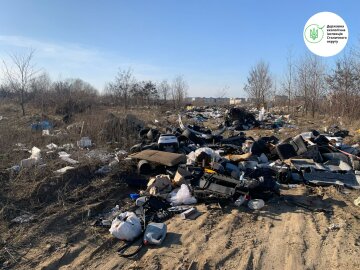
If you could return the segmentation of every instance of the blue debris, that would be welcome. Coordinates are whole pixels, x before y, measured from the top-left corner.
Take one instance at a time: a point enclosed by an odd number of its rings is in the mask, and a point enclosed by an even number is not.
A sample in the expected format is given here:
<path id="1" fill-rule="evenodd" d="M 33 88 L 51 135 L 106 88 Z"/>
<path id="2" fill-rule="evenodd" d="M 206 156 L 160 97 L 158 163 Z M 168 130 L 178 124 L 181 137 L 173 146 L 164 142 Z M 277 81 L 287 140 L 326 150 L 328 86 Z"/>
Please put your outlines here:
<path id="1" fill-rule="evenodd" d="M 31 124 L 31 127 L 32 131 L 37 131 L 48 130 L 53 128 L 53 124 L 49 121 L 47 120 L 43 120 L 43 121 Z"/>

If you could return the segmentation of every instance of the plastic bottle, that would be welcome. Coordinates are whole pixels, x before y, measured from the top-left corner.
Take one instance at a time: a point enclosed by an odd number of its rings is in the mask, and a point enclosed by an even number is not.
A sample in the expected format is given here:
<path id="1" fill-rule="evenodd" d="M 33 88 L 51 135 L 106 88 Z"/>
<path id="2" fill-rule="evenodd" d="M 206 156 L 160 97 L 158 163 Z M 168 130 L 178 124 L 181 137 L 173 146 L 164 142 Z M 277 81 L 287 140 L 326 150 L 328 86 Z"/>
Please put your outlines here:
<path id="1" fill-rule="evenodd" d="M 246 200 L 246 196 L 245 195 L 241 195 L 234 203 L 234 205 L 238 207 L 242 205 L 245 201 Z"/>

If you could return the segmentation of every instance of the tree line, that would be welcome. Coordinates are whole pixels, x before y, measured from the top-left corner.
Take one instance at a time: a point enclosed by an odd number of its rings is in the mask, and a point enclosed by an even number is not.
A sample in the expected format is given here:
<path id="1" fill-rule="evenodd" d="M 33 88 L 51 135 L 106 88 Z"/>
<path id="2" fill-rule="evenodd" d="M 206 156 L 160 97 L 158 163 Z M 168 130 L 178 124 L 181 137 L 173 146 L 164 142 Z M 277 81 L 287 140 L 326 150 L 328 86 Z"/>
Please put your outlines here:
<path id="1" fill-rule="evenodd" d="M 34 62 L 34 50 L 30 50 L 29 52 L 21 54 L 9 54 L 9 61 L 2 60 L 3 67 L 2 71 L 3 79 L 0 85 L 0 98 L 5 98 L 13 100 L 20 106 L 23 116 L 26 116 L 26 104 L 30 103 L 41 109 L 44 112 L 51 108 L 56 108 L 56 113 L 63 114 L 71 114 L 85 111 L 97 104 L 120 106 L 126 109 L 132 106 L 157 106 L 166 104 L 175 108 L 179 108 L 184 102 L 187 95 L 188 85 L 182 76 L 176 76 L 171 82 L 164 80 L 158 83 L 150 80 L 142 81 L 136 79 L 131 69 L 123 70 L 118 71 L 113 81 L 107 83 L 103 92 L 101 93 L 89 83 L 77 78 L 71 78 L 60 80 L 52 81 L 47 72 L 36 69 Z"/>
<path id="2" fill-rule="evenodd" d="M 337 59 L 333 68 L 327 67 L 323 59 L 313 54 L 308 53 L 295 60 L 291 52 L 288 53 L 286 60 L 286 69 L 281 80 L 280 88 L 276 88 L 276 81 L 270 71 L 270 64 L 262 60 L 258 62 L 250 69 L 244 89 L 248 96 L 258 108 L 266 106 L 273 100 L 275 95 L 281 95 L 286 97 L 286 101 L 282 105 L 286 106 L 289 113 L 296 107 L 300 107 L 303 114 L 315 117 L 316 113 L 325 113 L 333 117 L 340 116 L 352 120 L 357 120 L 360 113 L 360 56 L 359 51 L 353 48 L 349 50 Z"/>
<path id="3" fill-rule="evenodd" d="M 177 76 L 171 81 L 165 80 L 158 82 L 136 79 L 131 69 L 119 70 L 113 80 L 107 83 L 105 89 L 101 93 L 90 84 L 78 78 L 74 78 L 52 81 L 50 77 L 46 72 L 36 69 L 34 62 L 34 50 L 24 54 L 11 54 L 8 61 L 2 60 L 2 74 L 3 79 L 0 85 L 0 97 L 15 100 L 20 107 L 23 115 L 26 115 L 26 104 L 30 103 L 35 105 L 44 112 L 50 108 L 56 108 L 56 113 L 69 114 L 86 111 L 96 104 L 119 106 L 125 109 L 135 106 L 161 106 L 165 105 L 180 108 L 185 102 L 189 87 L 187 83 L 182 76 Z M 321 58 L 309 53 L 295 59 L 290 51 L 286 58 L 286 69 L 281 78 L 279 86 L 270 71 L 270 64 L 262 60 L 250 68 L 244 90 L 258 108 L 265 106 L 272 100 L 275 95 L 281 95 L 286 97 L 284 104 L 290 112 L 296 107 L 301 109 L 302 113 L 314 117 L 318 113 L 326 113 L 332 116 L 341 116 L 351 120 L 357 119 L 360 114 L 360 50 L 350 49 L 336 60 L 334 67 L 329 68 Z"/>

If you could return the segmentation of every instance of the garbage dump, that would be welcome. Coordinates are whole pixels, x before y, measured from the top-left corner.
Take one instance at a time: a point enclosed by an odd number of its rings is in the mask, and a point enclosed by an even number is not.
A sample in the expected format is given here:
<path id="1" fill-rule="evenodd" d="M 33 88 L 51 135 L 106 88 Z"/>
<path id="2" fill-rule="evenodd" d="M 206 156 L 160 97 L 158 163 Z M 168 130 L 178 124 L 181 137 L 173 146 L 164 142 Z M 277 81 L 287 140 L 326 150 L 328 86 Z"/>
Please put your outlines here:
<path id="1" fill-rule="evenodd" d="M 20 143 L 16 145 L 16 151 L 32 154 L 9 169 L 15 174 L 19 174 L 22 170 L 30 170 L 34 167 L 46 166 L 46 163 L 55 160 L 57 168 L 52 171 L 53 175 L 48 182 L 38 187 L 45 194 L 39 201 L 50 198 L 60 185 L 70 179 L 67 183 L 71 186 L 72 182 L 87 182 L 94 177 L 115 176 L 136 191 L 128 193 L 131 203 L 126 205 L 126 209 L 120 209 L 118 204 L 109 211 L 88 211 L 88 217 L 95 220 L 93 225 L 105 228 L 114 238 L 125 242 L 116 252 L 121 256 L 126 258 L 135 256 L 147 246 L 162 245 L 171 231 L 168 226 L 171 219 L 177 217 L 185 222 L 190 222 L 203 214 L 199 209 L 203 205 L 217 205 L 222 209 L 229 206 L 239 210 L 256 214 L 267 209 L 268 204 L 275 198 L 305 209 L 315 209 L 282 195 L 283 188 L 292 189 L 303 186 L 334 186 L 339 189 L 360 189 L 360 149 L 359 144 L 350 145 L 345 143 L 345 138 L 350 135 L 348 131 L 334 125 L 324 130 L 308 130 L 284 139 L 272 131 L 287 128 L 297 131 L 290 115 L 270 113 L 263 108 L 248 110 L 244 108 L 210 108 L 195 107 L 178 115 L 168 113 L 175 121 L 163 125 L 161 120 L 152 121 L 151 125 L 147 126 L 132 116 L 121 119 L 112 114 L 105 123 L 102 135 L 110 142 L 119 141 L 127 136 L 126 129 L 137 132 L 137 142 L 129 148 L 128 152 L 118 148 L 110 150 L 97 148 L 96 140 L 83 134 L 74 141 L 63 144 L 47 143 L 44 148 L 31 147 L 31 149 Z M 12 223 L 29 223 L 35 219 L 33 215 L 19 215 Z M 268 130 L 273 134 L 266 136 L 249 136 L 252 130 Z M 117 166 L 126 166 L 128 163 L 130 169 L 123 173 L 117 174 Z M 357 208 L 360 204 L 360 197 L 350 202 Z M 94 164 L 90 169 L 84 163 Z M 316 208 L 327 213 L 328 209 Z"/>
<path id="2" fill-rule="evenodd" d="M 166 236 L 166 226 L 164 222 L 177 215 L 184 220 L 199 214 L 195 206 L 200 203 L 227 205 L 242 208 L 246 207 L 253 211 L 258 211 L 266 207 L 267 202 L 273 198 L 281 196 L 280 190 L 283 185 L 292 188 L 302 185 L 317 186 L 333 186 L 352 189 L 360 189 L 360 150 L 358 145 L 344 145 L 343 138 L 349 135 L 348 131 L 333 127 L 326 132 L 312 130 L 281 140 L 275 136 L 263 136 L 255 139 L 247 135 L 244 131 L 255 128 L 274 129 L 285 126 L 294 127 L 288 121 L 290 117 L 276 117 L 262 108 L 257 115 L 242 108 L 233 108 L 229 110 L 211 109 L 193 109 L 189 112 L 178 116 L 178 127 L 170 127 L 164 130 L 149 127 L 139 131 L 139 143 L 132 147 L 128 158 L 138 163 L 138 174 L 146 179 L 146 188 L 141 182 L 129 180 L 128 184 L 139 187 L 139 193 L 130 195 L 134 202 L 131 212 L 118 213 L 112 222 L 110 231 L 116 238 L 128 240 L 124 247 L 118 250 L 119 255 L 125 257 L 135 256 L 140 249 L 126 254 L 125 250 L 142 238 L 142 246 L 149 242 L 161 244 Z M 218 126 L 214 129 L 207 128 L 204 124 L 210 119 L 214 119 Z M 133 217 L 137 218 L 133 227 L 127 225 Z M 104 224 L 100 219 L 96 224 L 103 226 L 110 226 L 109 222 Z M 197 124 L 184 124 L 184 119 L 191 120 Z M 157 231 L 149 237 L 151 229 Z M 141 223 L 141 232 L 139 228 L 138 221 Z M 358 206 L 358 199 L 353 203 Z M 308 207 L 297 203 L 301 207 Z"/>

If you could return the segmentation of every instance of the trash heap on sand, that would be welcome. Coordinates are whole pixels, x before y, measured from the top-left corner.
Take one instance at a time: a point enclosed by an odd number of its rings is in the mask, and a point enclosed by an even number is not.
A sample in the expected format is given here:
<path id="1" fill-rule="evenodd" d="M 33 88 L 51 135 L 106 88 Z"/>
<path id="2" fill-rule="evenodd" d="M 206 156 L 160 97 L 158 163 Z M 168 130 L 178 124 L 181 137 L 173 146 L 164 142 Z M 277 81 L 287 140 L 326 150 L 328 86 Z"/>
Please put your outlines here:
<path id="1" fill-rule="evenodd" d="M 273 136 L 267 136 L 255 139 L 246 135 L 245 131 L 253 128 L 272 129 L 294 126 L 289 122 L 289 116 L 281 117 L 267 113 L 263 110 L 251 112 L 241 108 L 194 108 L 182 115 L 177 115 L 177 122 L 174 126 L 141 128 L 141 123 L 135 124 L 139 129 L 139 143 L 131 147 L 129 153 L 119 149 L 111 153 L 95 148 L 91 138 L 83 137 L 77 142 L 78 152 L 68 153 L 76 147 L 72 144 L 61 145 L 49 144 L 45 153 L 36 147 L 32 148 L 30 157 L 9 169 L 15 172 L 34 166 L 46 166 L 42 156 L 52 155 L 60 159 L 63 166 L 54 171 L 55 177 L 62 177 L 69 171 L 76 170 L 82 159 L 97 160 L 100 165 L 94 174 L 102 176 L 111 173 L 120 161 L 137 164 L 137 171 L 124 177 L 127 184 L 137 188 L 138 192 L 129 194 L 134 204 L 124 213 L 117 205 L 109 212 L 97 215 L 94 225 L 108 228 L 111 234 L 125 243 L 118 251 L 119 255 L 126 257 L 135 256 L 140 249 L 147 245 L 161 245 L 167 234 L 167 227 L 164 222 L 177 215 L 184 219 L 193 219 L 202 214 L 197 211 L 197 203 L 211 204 L 215 203 L 222 207 L 227 204 L 236 207 L 247 207 L 256 211 L 266 206 L 267 201 L 276 196 L 280 196 L 281 186 L 308 185 L 334 186 L 352 189 L 360 189 L 360 145 L 347 145 L 342 142 L 349 132 L 333 126 L 323 133 L 314 129 L 283 140 Z M 103 133 L 112 140 L 117 137 L 111 131 L 121 123 L 112 116 L 111 125 Z M 130 252 L 126 250 L 140 239 L 142 244 L 134 251 Z M 207 128 L 203 125 L 210 119 L 214 120 L 216 128 Z M 182 122 L 185 118 L 194 122 L 191 126 Z M 44 129 L 38 125 L 31 128 Z M 359 205 L 359 199 L 354 201 L 355 205 Z"/>

